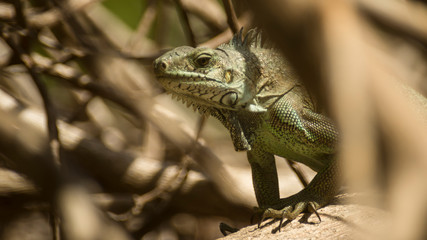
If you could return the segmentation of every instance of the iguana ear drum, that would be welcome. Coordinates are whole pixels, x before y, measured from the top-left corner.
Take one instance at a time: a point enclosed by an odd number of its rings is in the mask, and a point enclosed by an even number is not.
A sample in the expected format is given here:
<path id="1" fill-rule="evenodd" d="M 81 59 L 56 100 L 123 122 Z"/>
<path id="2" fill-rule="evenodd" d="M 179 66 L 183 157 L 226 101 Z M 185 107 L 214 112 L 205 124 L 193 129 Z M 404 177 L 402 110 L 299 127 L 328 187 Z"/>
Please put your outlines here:
<path id="1" fill-rule="evenodd" d="M 226 70 L 224 76 L 225 81 L 226 83 L 230 83 L 232 80 L 232 76 L 233 78 L 232 74 L 232 70 Z"/>
<path id="2" fill-rule="evenodd" d="M 225 105 L 228 106 L 232 106 L 236 105 L 238 97 L 237 93 L 233 92 L 229 92 L 225 94 L 224 94 L 220 100 L 220 103 Z"/>

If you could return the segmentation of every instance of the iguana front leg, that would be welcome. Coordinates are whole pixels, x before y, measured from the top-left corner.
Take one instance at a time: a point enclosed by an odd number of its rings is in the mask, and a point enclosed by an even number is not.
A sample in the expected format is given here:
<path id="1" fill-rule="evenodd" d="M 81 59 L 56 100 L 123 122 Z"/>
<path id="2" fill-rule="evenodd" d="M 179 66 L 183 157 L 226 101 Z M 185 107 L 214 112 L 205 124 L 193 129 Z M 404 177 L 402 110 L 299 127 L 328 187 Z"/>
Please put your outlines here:
<path id="1" fill-rule="evenodd" d="M 255 147 L 250 151 L 247 152 L 248 159 L 251 166 L 253 183 L 254 188 L 259 208 L 264 209 L 275 206 L 280 204 L 280 199 L 279 186 L 276 166 L 275 162 L 274 155 Z"/>

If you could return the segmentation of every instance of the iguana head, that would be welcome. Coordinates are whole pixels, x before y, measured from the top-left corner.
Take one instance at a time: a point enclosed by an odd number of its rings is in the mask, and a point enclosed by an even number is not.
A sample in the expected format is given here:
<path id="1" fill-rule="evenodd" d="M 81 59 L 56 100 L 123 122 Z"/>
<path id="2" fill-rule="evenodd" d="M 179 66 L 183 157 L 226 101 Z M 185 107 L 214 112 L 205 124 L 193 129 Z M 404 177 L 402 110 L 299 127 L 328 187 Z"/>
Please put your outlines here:
<path id="1" fill-rule="evenodd" d="M 242 151 L 251 149 L 250 131 L 244 132 L 240 118 L 242 110 L 254 113 L 263 113 L 279 99 L 293 89 L 297 81 L 292 72 L 278 51 L 261 44 L 261 34 L 255 29 L 248 31 L 244 39 L 241 31 L 232 38 L 229 43 L 223 44 L 215 49 L 200 47 L 196 48 L 188 47 L 178 47 L 166 53 L 154 61 L 154 69 L 157 79 L 166 91 L 201 113 L 211 115 L 220 120 L 229 131 L 236 150 Z"/>
<path id="2" fill-rule="evenodd" d="M 260 73 L 255 64 L 257 60 L 249 50 L 252 45 L 259 44 L 258 34 L 254 31 L 247 34 L 244 40 L 240 34 L 236 35 L 228 44 L 224 44 L 215 49 L 203 47 L 194 48 L 185 46 L 176 48 L 166 53 L 154 61 L 154 65 L 155 73 L 158 80 L 167 92 L 171 93 L 184 102 L 203 113 L 208 112 L 210 108 L 233 110 L 237 110 L 245 108 L 251 111 L 266 111 L 256 104 L 256 90 L 255 82 Z"/>

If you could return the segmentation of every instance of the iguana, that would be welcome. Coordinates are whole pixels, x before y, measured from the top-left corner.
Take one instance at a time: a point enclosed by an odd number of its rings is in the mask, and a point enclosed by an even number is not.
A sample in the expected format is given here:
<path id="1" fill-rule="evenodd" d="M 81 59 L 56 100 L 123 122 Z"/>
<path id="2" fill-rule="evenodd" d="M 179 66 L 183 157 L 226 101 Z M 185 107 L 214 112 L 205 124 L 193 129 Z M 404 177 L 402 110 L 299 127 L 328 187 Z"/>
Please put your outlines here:
<path id="1" fill-rule="evenodd" d="M 166 53 L 154 61 L 154 71 L 159 82 L 165 89 L 202 114 L 210 115 L 218 119 L 229 131 L 236 151 L 246 151 L 251 168 L 254 188 L 258 205 L 263 214 L 262 220 L 268 217 L 294 219 L 304 210 L 314 211 L 328 203 L 336 193 L 338 186 L 336 182 L 337 174 L 335 156 L 338 133 L 332 121 L 316 111 L 316 105 L 288 63 L 276 49 L 263 46 L 260 31 L 250 30 L 243 39 L 242 31 L 231 39 L 229 43 L 223 44 L 215 49 L 200 47 L 195 48 L 186 46 L 176 48 Z M 318 172 L 312 181 L 301 191 L 287 198 L 280 198 L 277 173 L 274 156 L 276 155 L 302 163 Z"/>

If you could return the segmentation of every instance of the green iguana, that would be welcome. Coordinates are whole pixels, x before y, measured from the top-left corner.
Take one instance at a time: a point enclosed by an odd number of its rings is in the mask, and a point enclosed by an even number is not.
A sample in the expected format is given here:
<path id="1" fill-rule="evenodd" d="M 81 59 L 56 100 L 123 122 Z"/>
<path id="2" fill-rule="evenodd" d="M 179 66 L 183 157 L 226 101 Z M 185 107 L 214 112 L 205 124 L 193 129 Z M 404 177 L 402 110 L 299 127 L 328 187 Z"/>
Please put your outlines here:
<path id="1" fill-rule="evenodd" d="M 338 186 L 336 182 L 337 174 L 335 159 L 337 131 L 332 122 L 326 117 L 316 112 L 315 104 L 286 61 L 276 50 L 262 46 L 260 33 L 255 30 L 250 30 L 243 39 L 241 32 L 235 35 L 229 43 L 221 45 L 215 49 L 201 47 L 195 48 L 184 46 L 173 49 L 154 61 L 154 68 L 157 79 L 166 90 L 201 113 L 215 117 L 229 130 L 236 151 L 247 151 L 247 156 L 251 167 L 256 198 L 264 219 L 268 217 L 294 219 L 304 210 L 314 211 L 328 203 L 336 193 Z M 294 195 L 287 198 L 280 198 L 277 173 L 274 157 L 276 155 L 305 164 L 318 173 L 306 188 Z"/>

